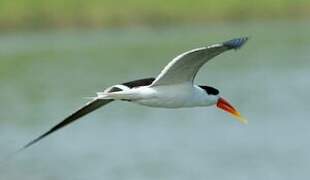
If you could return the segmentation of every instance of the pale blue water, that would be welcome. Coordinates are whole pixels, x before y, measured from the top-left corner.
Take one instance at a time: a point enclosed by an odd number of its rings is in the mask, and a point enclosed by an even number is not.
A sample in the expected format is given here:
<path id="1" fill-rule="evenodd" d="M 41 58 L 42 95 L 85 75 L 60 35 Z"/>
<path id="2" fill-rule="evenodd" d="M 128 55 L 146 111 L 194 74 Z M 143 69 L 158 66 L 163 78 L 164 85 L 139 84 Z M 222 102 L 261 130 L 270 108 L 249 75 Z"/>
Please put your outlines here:
<path id="1" fill-rule="evenodd" d="M 0 179 L 11 180 L 19 179 L 28 180 L 56 179 L 67 180 L 105 179 L 114 180 L 122 179 L 133 180 L 145 179 L 178 180 L 188 179 L 255 180 L 276 180 L 307 179 L 310 175 L 310 144 L 309 97 L 310 38 L 309 33 L 310 23 L 305 22 L 288 22 L 211 24 L 204 26 L 183 26 L 154 29 L 142 27 L 138 28 L 99 30 L 77 30 L 38 32 L 13 32 L 0 35 L 0 123 L 0 153 L 3 158 L 58 122 L 87 101 L 83 97 L 92 96 L 97 91 L 116 83 L 144 77 L 154 76 L 177 54 L 190 49 L 249 34 L 251 38 L 247 45 L 239 51 L 223 54 L 206 65 L 200 73 L 196 83 L 217 86 L 223 96 L 230 100 L 249 120 L 249 125 L 242 125 L 225 113 L 213 107 L 171 110 L 149 108 L 127 103 L 117 102 L 105 107 L 47 138 L 40 143 L 19 154 L 0 168 Z"/>

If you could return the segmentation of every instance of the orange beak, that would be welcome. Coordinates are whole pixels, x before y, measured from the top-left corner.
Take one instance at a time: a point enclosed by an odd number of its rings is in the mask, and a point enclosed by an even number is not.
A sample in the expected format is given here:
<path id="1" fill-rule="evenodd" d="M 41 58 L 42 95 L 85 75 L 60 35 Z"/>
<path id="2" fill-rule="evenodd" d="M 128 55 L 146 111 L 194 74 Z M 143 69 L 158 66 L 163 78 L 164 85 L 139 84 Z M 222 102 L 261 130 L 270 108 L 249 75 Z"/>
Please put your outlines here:
<path id="1" fill-rule="evenodd" d="M 248 122 L 245 118 L 241 116 L 240 112 L 239 112 L 227 101 L 221 97 L 220 97 L 217 103 L 217 107 L 229 113 L 234 117 L 240 122 L 244 124 L 247 124 Z"/>

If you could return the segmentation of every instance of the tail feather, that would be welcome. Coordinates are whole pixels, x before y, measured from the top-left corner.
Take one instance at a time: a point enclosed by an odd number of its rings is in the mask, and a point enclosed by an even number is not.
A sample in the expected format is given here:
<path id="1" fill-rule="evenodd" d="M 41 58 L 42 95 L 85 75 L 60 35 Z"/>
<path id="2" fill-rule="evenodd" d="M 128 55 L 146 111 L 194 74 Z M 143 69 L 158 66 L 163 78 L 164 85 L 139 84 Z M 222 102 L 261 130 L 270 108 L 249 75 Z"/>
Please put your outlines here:
<path id="1" fill-rule="evenodd" d="M 107 99 L 114 100 L 132 100 L 137 98 L 137 94 L 134 92 L 130 90 L 124 90 L 126 91 L 112 92 L 107 93 L 105 92 L 101 92 L 97 93 L 97 98 L 100 99 L 105 99 L 109 100 Z"/>
<path id="2" fill-rule="evenodd" d="M 111 95 L 111 93 L 103 92 L 97 92 L 96 95 L 97 93 L 97 97 L 95 98 L 100 99 L 114 99 Z"/>

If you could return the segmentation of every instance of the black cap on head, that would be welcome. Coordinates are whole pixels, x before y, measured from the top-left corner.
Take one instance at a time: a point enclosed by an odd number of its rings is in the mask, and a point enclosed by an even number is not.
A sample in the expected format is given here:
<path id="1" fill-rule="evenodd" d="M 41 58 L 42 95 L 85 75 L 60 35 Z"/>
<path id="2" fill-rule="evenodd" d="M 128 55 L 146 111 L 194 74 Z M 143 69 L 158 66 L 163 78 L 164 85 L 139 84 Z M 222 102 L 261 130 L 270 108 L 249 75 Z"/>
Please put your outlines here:
<path id="1" fill-rule="evenodd" d="M 219 90 L 218 90 L 215 88 L 208 86 L 198 86 L 201 88 L 204 90 L 205 90 L 206 93 L 210 95 L 218 95 L 219 94 Z"/>

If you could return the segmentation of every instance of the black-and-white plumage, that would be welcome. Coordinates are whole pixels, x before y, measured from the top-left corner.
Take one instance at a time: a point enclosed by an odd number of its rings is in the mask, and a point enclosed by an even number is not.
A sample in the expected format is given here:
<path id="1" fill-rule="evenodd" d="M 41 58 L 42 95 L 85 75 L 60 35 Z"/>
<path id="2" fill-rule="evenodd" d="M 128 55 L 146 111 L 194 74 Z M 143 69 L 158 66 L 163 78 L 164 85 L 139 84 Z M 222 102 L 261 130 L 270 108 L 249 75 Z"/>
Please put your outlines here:
<path id="1" fill-rule="evenodd" d="M 193 84 L 194 78 L 201 67 L 212 58 L 230 49 L 238 49 L 249 39 L 245 37 L 230 40 L 225 42 L 191 50 L 177 56 L 166 66 L 156 78 L 148 78 L 127 82 L 119 85 L 115 85 L 102 92 L 98 92 L 96 97 L 82 107 L 45 133 L 27 144 L 22 148 L 24 149 L 32 145 L 48 135 L 73 122 L 91 112 L 115 100 L 123 100 L 147 106 L 166 108 L 179 108 L 184 107 L 207 106 L 216 105 L 220 108 L 230 113 L 242 122 L 246 122 L 234 108 L 225 100 L 219 96 L 219 91 L 215 88 L 208 86 L 198 86 Z"/>
<path id="2" fill-rule="evenodd" d="M 77 120 L 82 117 L 96 110 L 101 107 L 106 105 L 111 102 L 115 100 L 111 99 L 102 99 L 94 98 L 94 99 L 85 104 L 85 105 L 67 117 L 65 119 L 37 138 L 25 145 L 23 148 L 27 148 L 41 139 L 58 130 Z M 155 78 L 144 78 L 146 79 L 142 79 L 128 82 L 121 84 L 123 86 L 130 88 L 133 88 L 141 86 L 145 86 L 149 85 L 153 82 Z M 120 85 L 116 85 L 109 88 L 104 91 L 109 92 L 114 92 L 121 91 L 124 90 L 116 86 L 120 86 Z"/>

